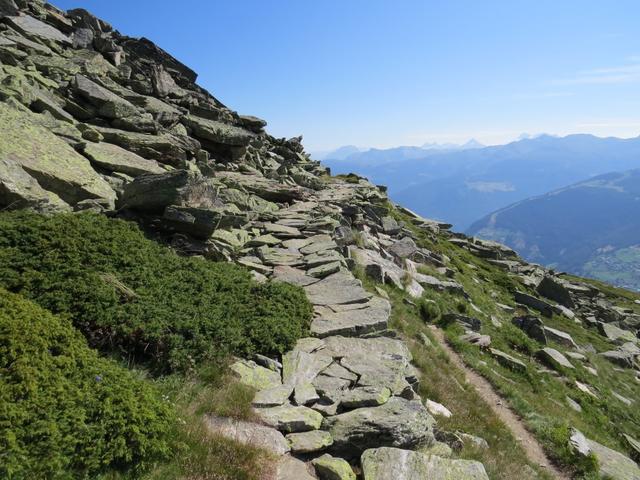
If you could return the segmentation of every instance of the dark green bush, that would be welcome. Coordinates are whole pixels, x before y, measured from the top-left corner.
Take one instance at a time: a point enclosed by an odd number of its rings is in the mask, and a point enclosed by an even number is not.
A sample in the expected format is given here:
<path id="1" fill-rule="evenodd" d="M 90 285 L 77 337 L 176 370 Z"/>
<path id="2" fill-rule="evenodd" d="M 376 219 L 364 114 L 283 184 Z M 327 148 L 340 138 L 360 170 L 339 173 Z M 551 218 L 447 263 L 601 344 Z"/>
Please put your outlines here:
<path id="1" fill-rule="evenodd" d="M 434 301 L 429 299 L 423 298 L 420 302 L 419 306 L 421 318 L 426 322 L 432 322 L 438 320 L 441 314 L 440 306 Z"/>
<path id="2" fill-rule="evenodd" d="M 135 378 L 133 374 L 111 360 L 100 358 L 68 320 L 57 317 L 31 302 L 0 288 L 0 479 L 24 479 L 91 478 L 109 466 L 123 468 L 134 464 L 139 466 L 170 453 L 166 439 L 174 424 L 173 409 L 150 384 Z"/>
<path id="3" fill-rule="evenodd" d="M 159 369 L 178 368 L 183 369 L 202 361 L 220 358 L 230 353 L 244 355 L 256 352 L 271 354 L 286 351 L 306 330 L 313 311 L 302 291 L 290 285 L 257 284 L 246 270 L 235 265 L 181 257 L 170 250 L 146 238 L 135 224 L 91 214 L 46 216 L 25 212 L 12 212 L 0 214 L 0 286 L 32 299 L 52 312 L 70 317 L 76 327 L 82 331 L 92 346 L 108 351 L 118 350 L 129 358 L 151 360 Z"/>

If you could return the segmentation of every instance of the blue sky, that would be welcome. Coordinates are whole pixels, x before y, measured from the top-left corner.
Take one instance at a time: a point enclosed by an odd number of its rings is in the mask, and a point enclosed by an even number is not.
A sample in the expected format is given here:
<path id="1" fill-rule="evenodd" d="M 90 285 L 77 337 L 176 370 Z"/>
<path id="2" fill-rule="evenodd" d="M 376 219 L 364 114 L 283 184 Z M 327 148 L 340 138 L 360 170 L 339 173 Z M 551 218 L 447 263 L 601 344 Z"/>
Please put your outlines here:
<path id="1" fill-rule="evenodd" d="M 473 137 L 487 144 L 504 143 L 524 132 L 562 134 L 581 132 L 629 137 L 640 135 L 640 2 L 636 0 L 439 0 L 182 0 L 53 0 L 54 4 L 64 9 L 82 7 L 111 22 L 122 34 L 149 38 L 199 73 L 199 83 L 232 109 L 267 119 L 270 133 L 279 136 L 304 135 L 307 150 L 317 151 L 350 144 L 366 147 L 418 145 L 428 141 L 463 142 Z"/>

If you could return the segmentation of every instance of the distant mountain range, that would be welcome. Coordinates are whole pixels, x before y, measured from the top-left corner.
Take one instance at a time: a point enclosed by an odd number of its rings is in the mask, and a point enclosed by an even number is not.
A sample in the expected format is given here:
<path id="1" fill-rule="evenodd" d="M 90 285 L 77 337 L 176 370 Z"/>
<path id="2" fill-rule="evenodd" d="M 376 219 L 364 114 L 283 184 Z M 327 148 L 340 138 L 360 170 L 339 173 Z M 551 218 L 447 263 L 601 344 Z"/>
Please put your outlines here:
<path id="1" fill-rule="evenodd" d="M 552 192 L 516 203 L 491 214 L 476 222 L 470 227 L 467 233 L 503 243 L 515 249 L 526 259 L 581 275 L 594 277 L 624 287 L 640 290 L 640 168 L 629 171 L 605 174 Z"/>
<path id="2" fill-rule="evenodd" d="M 484 147 L 474 144 L 448 149 L 413 147 L 400 147 L 382 150 L 373 149 L 351 153 L 341 159 L 325 158 L 324 163 L 331 167 L 333 173 L 359 173 L 375 183 L 387 185 L 393 199 L 425 216 L 453 223 L 456 229 L 465 230 L 475 221 L 506 206 L 533 196 L 537 196 L 607 172 L 627 170 L 640 167 L 640 137 L 631 139 L 603 138 L 581 134 L 561 137 L 547 135 L 529 136 L 505 145 Z"/>

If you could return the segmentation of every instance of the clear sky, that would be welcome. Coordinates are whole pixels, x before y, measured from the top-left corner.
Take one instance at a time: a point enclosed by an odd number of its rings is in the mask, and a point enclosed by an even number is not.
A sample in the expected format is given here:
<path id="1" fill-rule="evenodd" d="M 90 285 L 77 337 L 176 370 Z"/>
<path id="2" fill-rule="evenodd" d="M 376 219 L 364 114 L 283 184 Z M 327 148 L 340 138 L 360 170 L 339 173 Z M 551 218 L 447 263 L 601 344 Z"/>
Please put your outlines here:
<path id="1" fill-rule="evenodd" d="M 199 73 L 199 83 L 232 109 L 267 119 L 270 133 L 281 137 L 304 134 L 307 150 L 317 151 L 350 144 L 366 147 L 418 145 L 428 141 L 461 142 L 474 138 L 487 144 L 507 142 L 524 132 L 562 134 L 581 132 L 629 137 L 640 135 L 640 0 L 181 0 L 52 0 L 59 8 L 83 7 L 112 23 L 122 34 L 147 37 Z"/>

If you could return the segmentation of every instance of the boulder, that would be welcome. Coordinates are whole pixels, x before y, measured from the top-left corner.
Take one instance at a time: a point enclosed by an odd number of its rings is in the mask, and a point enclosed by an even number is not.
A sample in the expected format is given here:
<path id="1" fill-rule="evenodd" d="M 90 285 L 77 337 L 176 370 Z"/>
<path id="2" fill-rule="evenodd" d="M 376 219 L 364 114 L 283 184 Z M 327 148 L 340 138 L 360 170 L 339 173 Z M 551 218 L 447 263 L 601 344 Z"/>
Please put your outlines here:
<path id="1" fill-rule="evenodd" d="M 0 130 L 2 134 L 0 141 L 0 196 L 6 196 L 8 201 L 21 201 L 42 204 L 55 210 L 65 209 L 64 203 L 72 205 L 87 199 L 95 199 L 103 202 L 105 206 L 113 207 L 116 196 L 115 192 L 108 184 L 91 166 L 88 160 L 78 153 L 68 144 L 39 123 L 40 116 L 12 108 L 4 103 L 0 103 Z M 40 188 L 36 187 L 25 174 L 35 179 Z"/>
<path id="2" fill-rule="evenodd" d="M 403 237 L 403 238 L 393 243 L 388 249 L 389 253 L 398 259 L 402 259 L 411 258 L 417 253 L 419 249 L 414 240 L 409 237 Z"/>
<path id="3" fill-rule="evenodd" d="M 226 417 L 218 417 L 210 415 L 205 415 L 205 424 L 210 432 L 217 434 L 241 443 L 263 449 L 275 455 L 283 455 L 290 451 L 289 444 L 283 435 L 276 429 L 250 422 L 241 421 Z"/>
<path id="4" fill-rule="evenodd" d="M 441 404 L 437 402 L 427 399 L 425 403 L 426 408 L 432 415 L 437 416 L 442 416 L 449 419 L 452 415 L 451 411 Z"/>
<path id="5" fill-rule="evenodd" d="M 537 287 L 536 290 L 539 294 L 558 303 L 567 308 L 571 309 L 575 307 L 574 303 L 568 289 L 563 284 L 563 283 L 556 278 L 548 275 L 546 275 L 540 282 Z"/>
<path id="6" fill-rule="evenodd" d="M 240 382 L 257 390 L 263 390 L 275 387 L 279 387 L 282 383 L 278 373 L 258 365 L 252 361 L 241 360 L 232 364 L 229 368 L 236 376 Z"/>
<path id="7" fill-rule="evenodd" d="M 134 105 L 105 88 L 90 80 L 86 77 L 78 74 L 75 78 L 75 89 L 79 94 L 97 108 L 99 115 L 109 119 L 117 119 L 137 115 L 139 114 L 139 110 Z"/>
<path id="8" fill-rule="evenodd" d="M 277 466 L 275 480 L 316 480 L 316 476 L 312 474 L 312 468 L 306 463 L 289 455 L 285 455 L 279 459 Z"/>
<path id="9" fill-rule="evenodd" d="M 615 343 L 619 343 L 628 342 L 637 343 L 638 339 L 632 332 L 622 329 L 610 323 L 598 322 L 598 329 L 601 334 L 611 341 Z"/>
<path id="10" fill-rule="evenodd" d="M 311 325 L 311 332 L 316 336 L 321 338 L 334 335 L 351 336 L 360 336 L 367 333 L 383 330 L 387 328 L 391 310 L 389 301 L 380 297 L 374 297 L 365 303 L 357 304 L 358 308 L 347 310 L 341 309 L 335 306 L 328 305 L 326 308 L 318 309 L 317 314 Z"/>
<path id="11" fill-rule="evenodd" d="M 332 445 L 333 440 L 329 432 L 318 430 L 298 433 L 291 433 L 286 436 L 286 439 L 292 452 L 296 454 L 317 452 L 323 450 Z"/>
<path id="12" fill-rule="evenodd" d="M 435 421 L 419 401 L 411 401 L 397 397 L 393 397 L 383 405 L 376 407 L 367 407 L 353 410 L 325 419 L 324 425 L 332 434 L 334 441 L 334 449 L 344 455 L 357 455 L 369 448 L 384 446 L 389 446 L 403 448 L 413 447 L 423 444 L 430 444 L 433 440 L 433 428 Z"/>
<path id="13" fill-rule="evenodd" d="M 317 305 L 347 304 L 352 303 L 362 303 L 367 301 L 373 296 L 362 287 L 361 282 L 348 272 L 339 272 L 325 278 L 318 282 L 305 287 L 305 290 L 309 299 L 312 304 Z"/>
<path id="14" fill-rule="evenodd" d="M 515 291 L 514 297 L 516 302 L 527 306 L 537 310 L 545 316 L 547 317 L 551 317 L 553 313 L 553 306 L 547 302 L 538 298 L 523 292 Z"/>
<path id="15" fill-rule="evenodd" d="M 569 348 L 578 349 L 578 346 L 573 339 L 570 334 L 550 327 L 544 327 L 544 332 L 547 338 L 557 343 Z"/>
<path id="16" fill-rule="evenodd" d="M 571 369 L 575 368 L 561 352 L 552 348 L 547 347 L 540 350 L 536 353 L 537 357 L 543 362 L 552 368 L 556 370 L 560 370 L 564 368 Z"/>
<path id="17" fill-rule="evenodd" d="M 123 173 L 135 177 L 147 173 L 153 173 L 157 174 L 166 173 L 165 169 L 161 167 L 159 163 L 154 160 L 148 160 L 124 149 L 116 145 L 107 143 L 88 143 L 83 151 L 84 155 L 90 160 L 92 164 L 109 171 Z"/>
<path id="18" fill-rule="evenodd" d="M 501 364 L 506 367 L 516 371 L 524 372 L 528 369 L 525 363 L 506 353 L 494 348 L 490 348 L 489 351 L 492 356 Z"/>
<path id="19" fill-rule="evenodd" d="M 434 455 L 428 455 L 414 451 L 383 447 L 368 450 L 363 453 L 361 460 L 364 480 L 417 480 L 421 479 L 438 480 L 489 480 L 483 465 L 479 462 L 468 460 L 453 460 Z"/>
<path id="20" fill-rule="evenodd" d="M 364 387 L 358 387 L 351 390 L 344 391 L 339 400 L 341 407 L 345 409 L 353 409 L 357 408 L 378 406 L 387 402 L 391 396 L 391 391 L 385 387 L 366 386 Z"/>
<path id="21" fill-rule="evenodd" d="M 541 319 L 534 316 L 528 316 L 512 318 L 512 323 L 523 331 L 531 338 L 541 343 L 546 345 L 547 341 L 544 324 Z"/>
<path id="22" fill-rule="evenodd" d="M 217 121 L 189 115 L 182 118 L 183 124 L 192 131 L 193 136 L 201 140 L 232 146 L 246 146 L 255 137 L 254 133 L 243 128 L 218 121 Z"/>
<path id="23" fill-rule="evenodd" d="M 382 228 L 383 232 L 389 235 L 394 235 L 400 232 L 401 227 L 398 223 L 393 217 L 385 216 L 380 221 Z"/>
<path id="24" fill-rule="evenodd" d="M 321 414 L 307 407 L 301 406 L 282 405 L 282 406 L 267 408 L 256 408 L 255 411 L 259 418 L 267 425 L 275 428 L 281 431 L 289 433 L 304 432 L 319 429 L 322 423 L 323 418 Z"/>
<path id="25" fill-rule="evenodd" d="M 59 30 L 50 25 L 39 20 L 29 15 L 24 15 L 4 17 L 6 22 L 18 31 L 27 36 L 37 39 L 48 40 L 60 43 L 66 45 L 71 45 L 72 42 L 70 38 Z"/>
<path id="26" fill-rule="evenodd" d="M 254 397 L 252 404 L 255 407 L 263 408 L 279 406 L 287 403 L 293 391 L 293 387 L 289 385 L 275 385 L 258 391 Z"/>
<path id="27" fill-rule="evenodd" d="M 598 462 L 599 474 L 602 478 L 607 478 L 615 480 L 640 480 L 640 469 L 634 461 L 620 453 L 585 437 L 581 432 L 576 429 L 572 429 L 570 439 L 570 446 L 576 455 L 584 457 L 593 454 L 596 458 Z"/>
<path id="28" fill-rule="evenodd" d="M 343 459 L 334 457 L 329 454 L 325 454 L 311 461 L 316 470 L 316 472 L 321 480 L 356 480 L 356 476 L 348 462 Z"/>

